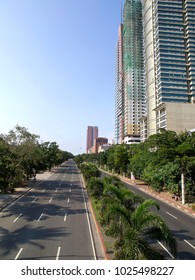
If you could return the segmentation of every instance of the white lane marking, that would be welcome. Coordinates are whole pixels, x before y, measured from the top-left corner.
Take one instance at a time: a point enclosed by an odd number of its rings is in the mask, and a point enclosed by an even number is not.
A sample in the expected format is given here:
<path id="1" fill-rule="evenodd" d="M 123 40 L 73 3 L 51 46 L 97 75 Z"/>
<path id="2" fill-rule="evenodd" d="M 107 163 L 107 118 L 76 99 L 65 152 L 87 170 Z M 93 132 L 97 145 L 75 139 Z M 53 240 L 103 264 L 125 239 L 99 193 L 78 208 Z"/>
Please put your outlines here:
<path id="1" fill-rule="evenodd" d="M 45 189 L 43 189 L 42 192 L 45 192 Z"/>
<path id="2" fill-rule="evenodd" d="M 55 192 L 57 192 L 59 190 L 56 188 Z"/>
<path id="3" fill-rule="evenodd" d="M 19 215 L 13 222 L 14 223 L 21 217 L 22 213 L 20 214 Z"/>
<path id="4" fill-rule="evenodd" d="M 171 256 L 171 258 L 175 259 L 174 258 L 174 257 L 168 250 L 161 242 L 157 240 L 158 244 Z"/>
<path id="5" fill-rule="evenodd" d="M 84 202 L 86 213 L 88 224 L 90 236 L 92 247 L 94 258 L 94 260 L 97 260 L 96 252 L 95 249 L 94 240 L 93 238 L 91 226 L 89 218 L 89 214 L 87 205 L 85 197 L 84 188 L 83 188 L 81 176 L 79 174 L 80 179 L 82 192 L 83 196 Z"/>
<path id="6" fill-rule="evenodd" d="M 68 197 L 67 203 L 71 202 L 70 201 L 70 199 Z"/>
<path id="7" fill-rule="evenodd" d="M 64 220 L 65 222 L 67 219 L 67 213 L 65 213 Z"/>
<path id="8" fill-rule="evenodd" d="M 37 199 L 37 197 L 35 197 L 32 202 L 33 204 Z"/>
<path id="9" fill-rule="evenodd" d="M 23 249 L 24 248 L 21 248 L 16 256 L 14 260 L 17 260 Z"/>
<path id="10" fill-rule="evenodd" d="M 69 192 L 71 192 L 71 189 L 69 189 Z"/>
<path id="11" fill-rule="evenodd" d="M 168 212 L 166 212 L 167 214 L 176 219 L 178 219 L 178 218 Z"/>
<path id="12" fill-rule="evenodd" d="M 42 216 L 43 216 L 43 212 L 38 219 L 38 223 L 40 221 Z"/>
<path id="13" fill-rule="evenodd" d="M 53 198 L 50 198 L 49 203 L 51 203 L 52 199 Z"/>
<path id="14" fill-rule="evenodd" d="M 6 207 L 4 208 L 8 209 L 22 198 L 27 195 L 26 194 L 24 191 L 24 194 L 23 194 L 17 198 L 17 199 L 12 202 Z M 43 179 L 42 181 L 38 183 L 28 191 L 26 192 L 32 192 L 34 190 L 39 189 L 37 187 L 45 181 L 47 179 Z"/>
<path id="15" fill-rule="evenodd" d="M 185 242 L 194 249 L 195 249 L 195 245 L 194 247 L 191 243 L 184 239 Z"/>
<path id="16" fill-rule="evenodd" d="M 56 258 L 57 261 L 59 258 L 60 253 L 61 249 L 61 247 L 58 247 Z"/>

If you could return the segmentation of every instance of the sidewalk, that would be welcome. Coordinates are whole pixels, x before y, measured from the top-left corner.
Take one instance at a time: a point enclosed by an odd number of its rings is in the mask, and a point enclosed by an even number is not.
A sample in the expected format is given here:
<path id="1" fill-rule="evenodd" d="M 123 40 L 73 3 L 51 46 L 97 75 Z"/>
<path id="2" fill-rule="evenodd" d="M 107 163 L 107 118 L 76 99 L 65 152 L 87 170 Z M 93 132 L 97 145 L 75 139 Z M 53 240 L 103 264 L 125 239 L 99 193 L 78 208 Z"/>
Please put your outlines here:
<path id="1" fill-rule="evenodd" d="M 15 188 L 15 192 L 12 194 L 4 194 L 0 195 L 0 211 L 1 211 L 6 207 L 12 203 L 27 192 L 32 188 L 40 184 L 42 181 L 47 179 L 47 178 L 53 173 L 48 171 L 46 172 L 40 173 L 36 175 L 36 180 L 35 182 L 31 180 L 28 181 L 28 184 L 25 184 L 22 186 Z"/>
<path id="2" fill-rule="evenodd" d="M 195 212 L 187 203 L 184 205 L 182 205 L 181 201 L 177 201 L 174 199 L 172 194 L 167 192 L 161 192 L 159 193 L 152 190 L 150 186 L 147 185 L 143 182 L 139 180 L 133 180 L 120 176 L 120 178 L 121 180 L 130 184 L 138 188 L 144 192 L 145 192 L 158 199 L 180 210 L 194 217 L 195 219 Z"/>
<path id="3" fill-rule="evenodd" d="M 187 203 L 184 205 L 182 205 L 181 201 L 177 201 L 171 197 L 173 196 L 173 195 L 167 192 L 160 192 L 160 193 L 153 191 L 151 187 L 150 186 L 145 184 L 146 183 L 140 180 L 133 180 L 129 178 L 118 175 L 116 175 L 116 176 L 120 178 L 122 182 L 128 183 L 142 191 L 149 194 L 150 195 L 178 209 L 195 218 L 195 212 Z M 110 173 L 103 170 L 102 171 L 110 175 L 114 175 L 116 174 L 110 174 Z"/>

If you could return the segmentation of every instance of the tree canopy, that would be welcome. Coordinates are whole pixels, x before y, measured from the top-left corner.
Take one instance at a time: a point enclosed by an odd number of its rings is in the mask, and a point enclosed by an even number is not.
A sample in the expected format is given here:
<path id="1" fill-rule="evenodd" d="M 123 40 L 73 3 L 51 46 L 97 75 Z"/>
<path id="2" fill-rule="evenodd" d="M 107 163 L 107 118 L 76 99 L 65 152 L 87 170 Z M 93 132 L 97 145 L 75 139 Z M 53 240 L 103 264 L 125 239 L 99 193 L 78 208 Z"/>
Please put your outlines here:
<path id="1" fill-rule="evenodd" d="M 74 158 L 72 154 L 66 151 L 61 150 L 56 142 L 39 142 L 40 137 L 39 136 L 29 132 L 27 128 L 17 125 L 16 127 L 8 132 L 8 134 L 1 134 L 0 137 L 0 192 L 3 193 L 13 189 L 19 184 L 25 180 L 30 178 L 32 175 L 36 176 L 36 173 L 42 170 L 43 171 L 48 169 L 51 170 L 51 168 L 61 163 L 70 158 Z"/>
<path id="2" fill-rule="evenodd" d="M 75 160 L 80 163 L 84 162 L 92 162 L 114 173 L 129 176 L 133 173 L 135 178 L 144 180 L 148 184 L 157 191 L 167 190 L 173 193 L 177 193 L 180 192 L 180 187 L 181 173 L 185 173 L 185 182 L 187 194 L 195 195 L 195 132 L 190 133 L 186 131 L 179 134 L 179 135 L 172 131 L 168 131 L 162 128 L 158 133 L 150 136 L 145 142 L 138 144 L 130 144 L 114 145 L 104 152 L 97 154 L 91 154 L 89 155 L 85 154 L 76 156 Z"/>

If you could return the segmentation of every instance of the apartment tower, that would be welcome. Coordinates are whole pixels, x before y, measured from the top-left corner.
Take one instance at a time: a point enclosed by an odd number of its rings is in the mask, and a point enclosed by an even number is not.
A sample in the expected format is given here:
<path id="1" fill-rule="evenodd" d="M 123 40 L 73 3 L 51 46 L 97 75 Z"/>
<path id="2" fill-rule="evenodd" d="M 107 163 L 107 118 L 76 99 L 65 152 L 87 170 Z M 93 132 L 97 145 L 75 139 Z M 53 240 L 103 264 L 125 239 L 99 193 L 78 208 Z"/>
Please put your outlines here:
<path id="1" fill-rule="evenodd" d="M 118 31 L 118 41 L 116 47 L 116 80 L 115 101 L 115 140 L 116 144 L 122 144 L 124 139 L 124 88 L 123 83 L 124 85 L 123 72 L 123 35 L 122 37 L 123 31 L 123 25 L 122 22 L 119 26 Z"/>
<path id="2" fill-rule="evenodd" d="M 142 6 L 142 0 L 126 0 L 123 12 L 123 23 L 119 26 L 117 50 L 117 71 L 116 92 L 115 125 L 116 137 L 117 143 L 136 143 L 140 142 L 140 119 L 145 113 L 145 76 L 144 67 L 143 44 Z"/>
<path id="3" fill-rule="evenodd" d="M 91 153 L 91 150 L 94 145 L 94 142 L 97 137 L 98 139 L 98 127 L 96 126 L 88 126 L 87 129 L 87 138 L 86 153 Z"/>
<path id="4" fill-rule="evenodd" d="M 146 84 L 146 96 L 147 114 L 142 124 L 147 126 L 147 137 L 155 133 L 162 128 L 179 132 L 194 128 L 195 120 L 195 0 L 143 0 L 143 19 L 144 37 Z"/>

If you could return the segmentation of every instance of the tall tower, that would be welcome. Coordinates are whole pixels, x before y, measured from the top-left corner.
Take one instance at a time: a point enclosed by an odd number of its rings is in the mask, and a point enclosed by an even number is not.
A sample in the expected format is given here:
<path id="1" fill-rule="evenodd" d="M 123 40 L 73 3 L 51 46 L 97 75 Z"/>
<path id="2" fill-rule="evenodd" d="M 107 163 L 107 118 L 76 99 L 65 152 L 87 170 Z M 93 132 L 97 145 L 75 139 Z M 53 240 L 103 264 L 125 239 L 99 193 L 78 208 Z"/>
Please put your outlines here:
<path id="1" fill-rule="evenodd" d="M 118 41 L 116 47 L 116 81 L 115 102 L 115 140 L 116 144 L 122 144 L 122 143 L 124 139 L 124 88 L 123 83 L 124 85 L 123 76 L 123 36 L 122 38 L 123 30 L 123 26 L 122 22 L 119 26 L 118 31 Z"/>
<path id="2" fill-rule="evenodd" d="M 86 153 L 90 153 L 91 152 L 91 148 L 94 146 L 94 142 L 97 137 L 98 139 L 98 127 L 96 126 L 88 126 L 87 129 L 87 138 Z"/>
<path id="3" fill-rule="evenodd" d="M 143 0 L 143 16 L 144 38 L 146 81 L 147 124 L 147 131 L 148 137 L 156 132 L 161 128 L 172 130 L 179 132 L 194 128 L 195 118 L 195 28 L 195 0 Z"/>
<path id="4" fill-rule="evenodd" d="M 144 66 L 143 43 L 143 36 L 142 13 L 142 0 L 126 0 L 124 7 L 123 18 L 123 58 L 124 92 L 124 129 L 125 143 L 131 143 L 140 141 L 140 120 L 143 115 L 145 115 L 145 75 Z"/>

